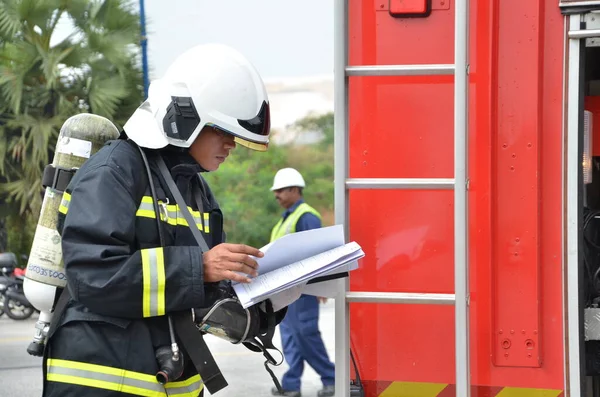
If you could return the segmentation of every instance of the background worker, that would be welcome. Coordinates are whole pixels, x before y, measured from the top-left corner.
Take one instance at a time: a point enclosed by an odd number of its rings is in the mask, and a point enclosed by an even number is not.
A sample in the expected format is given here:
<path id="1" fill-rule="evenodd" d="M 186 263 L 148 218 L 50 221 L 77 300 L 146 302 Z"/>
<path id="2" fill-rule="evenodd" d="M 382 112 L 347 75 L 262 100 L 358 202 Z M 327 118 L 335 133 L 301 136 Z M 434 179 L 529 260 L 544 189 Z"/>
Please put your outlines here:
<path id="1" fill-rule="evenodd" d="M 334 364 L 330 361 L 318 327 L 319 311 L 319 300 L 325 303 L 326 299 L 308 295 L 302 295 L 299 299 L 288 306 L 288 311 L 280 326 L 284 356 L 289 366 L 288 370 L 284 375 L 281 383 L 284 393 L 280 393 L 276 388 L 272 389 L 272 395 L 282 395 L 290 397 L 301 397 L 301 380 L 305 360 L 320 376 L 324 387 L 318 392 L 317 397 L 327 397 L 334 396 L 335 370 Z M 305 182 L 301 174 L 293 168 L 283 168 L 276 173 L 271 190 L 274 194 L 277 201 L 285 210 L 279 222 L 272 228 L 271 242 L 287 234 L 321 227 L 321 214 L 303 201 L 303 190 Z"/>

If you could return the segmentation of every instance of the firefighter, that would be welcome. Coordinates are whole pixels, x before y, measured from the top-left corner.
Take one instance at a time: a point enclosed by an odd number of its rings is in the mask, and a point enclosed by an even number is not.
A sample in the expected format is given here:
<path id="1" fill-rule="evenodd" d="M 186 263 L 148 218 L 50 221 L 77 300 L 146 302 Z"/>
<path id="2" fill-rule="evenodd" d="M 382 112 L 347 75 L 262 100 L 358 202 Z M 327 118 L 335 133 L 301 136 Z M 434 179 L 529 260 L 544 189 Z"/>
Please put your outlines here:
<path id="1" fill-rule="evenodd" d="M 213 44 L 194 47 L 178 57 L 169 68 L 163 78 L 152 83 L 148 98 L 133 114 L 124 126 L 120 139 L 110 141 L 82 165 L 68 185 L 59 214 L 59 228 L 68 283 L 69 300 L 49 341 L 44 360 L 44 397 L 101 396 L 179 396 L 194 397 L 203 395 L 203 381 L 169 321 L 171 313 L 191 313 L 190 309 L 210 305 L 210 292 L 223 280 L 233 280 L 244 283 L 257 273 L 257 262 L 250 256 L 261 257 L 262 253 L 256 248 L 224 242 L 222 214 L 216 201 L 200 173 L 217 170 L 237 144 L 261 151 L 267 150 L 270 128 L 269 104 L 264 84 L 256 69 L 237 51 L 221 45 Z M 152 158 L 162 157 L 197 224 L 188 225 Z M 172 359 L 183 364 L 181 372 L 166 382 L 160 382 L 157 349 L 166 346 L 174 350 Z M 198 227 L 210 250 L 202 252 L 189 227 Z M 159 204 L 159 215 L 154 209 L 153 190 Z M 162 226 L 163 248 L 159 236 L 157 222 Z M 146 161 L 152 170 L 152 179 L 147 177 Z"/>
<path id="2" fill-rule="evenodd" d="M 334 395 L 335 371 L 334 364 L 330 361 L 318 327 L 319 311 L 319 301 L 324 303 L 327 299 L 303 294 L 298 300 L 289 305 L 287 313 L 280 325 L 280 330 L 284 355 L 289 367 L 288 371 L 283 376 L 281 384 L 284 391 L 280 392 L 274 387 L 271 394 L 295 397 L 301 397 L 301 380 L 305 360 L 320 376 L 324 388 L 318 391 L 317 397 L 328 397 Z M 271 190 L 281 207 L 285 209 L 281 218 L 273 228 L 271 234 L 271 242 L 287 234 L 321 227 L 321 216 L 319 212 L 303 201 L 303 192 L 305 182 L 302 176 L 295 168 L 284 168 L 276 172 Z"/>

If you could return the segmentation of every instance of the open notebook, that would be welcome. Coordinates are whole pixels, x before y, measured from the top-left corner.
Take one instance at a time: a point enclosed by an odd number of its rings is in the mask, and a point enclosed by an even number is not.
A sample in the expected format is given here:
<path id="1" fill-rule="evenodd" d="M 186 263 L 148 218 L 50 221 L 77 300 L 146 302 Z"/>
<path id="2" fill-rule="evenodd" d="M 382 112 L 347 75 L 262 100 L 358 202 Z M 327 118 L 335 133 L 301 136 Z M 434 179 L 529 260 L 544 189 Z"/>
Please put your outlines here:
<path id="1" fill-rule="evenodd" d="M 343 226 L 338 224 L 333 226 L 305 231 L 286 235 L 263 247 L 261 251 L 265 254 L 263 258 L 255 258 L 259 265 L 259 276 L 253 278 L 251 284 L 234 283 L 234 289 L 241 303 L 244 308 L 268 299 L 272 301 L 274 310 L 278 310 L 299 298 L 307 284 L 329 280 L 335 278 L 347 276 L 348 272 L 358 268 L 358 260 L 365 255 L 360 246 L 355 242 L 345 243 Z"/>

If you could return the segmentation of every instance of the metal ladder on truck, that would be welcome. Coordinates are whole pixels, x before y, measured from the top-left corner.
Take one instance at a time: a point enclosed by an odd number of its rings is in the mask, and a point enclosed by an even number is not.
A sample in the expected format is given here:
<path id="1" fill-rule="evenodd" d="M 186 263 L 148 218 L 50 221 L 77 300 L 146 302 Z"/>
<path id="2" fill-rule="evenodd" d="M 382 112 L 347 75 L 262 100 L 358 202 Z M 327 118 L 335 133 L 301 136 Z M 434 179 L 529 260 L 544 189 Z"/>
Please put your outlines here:
<path id="1" fill-rule="evenodd" d="M 470 397 L 469 332 L 468 235 L 467 179 L 468 79 L 468 0 L 455 0 L 455 63 L 447 65 L 376 65 L 348 66 L 348 0 L 334 0 L 334 63 L 335 170 L 335 222 L 347 225 L 348 215 L 348 189 L 454 189 L 455 294 L 414 293 L 350 292 L 348 278 L 340 282 L 340 290 L 335 301 L 335 313 L 336 329 L 335 334 L 336 396 L 346 397 L 350 395 L 349 302 L 375 303 L 455 305 L 456 396 Z M 348 178 L 348 76 L 450 75 L 454 73 L 454 178 Z"/>

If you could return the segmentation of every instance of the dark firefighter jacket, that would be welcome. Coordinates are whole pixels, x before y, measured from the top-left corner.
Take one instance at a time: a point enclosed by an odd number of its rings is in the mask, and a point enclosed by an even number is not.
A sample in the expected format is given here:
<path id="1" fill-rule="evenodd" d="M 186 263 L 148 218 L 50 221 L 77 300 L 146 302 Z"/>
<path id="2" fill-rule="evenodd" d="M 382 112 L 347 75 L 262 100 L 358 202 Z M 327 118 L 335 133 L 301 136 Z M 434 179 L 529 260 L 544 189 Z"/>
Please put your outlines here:
<path id="1" fill-rule="evenodd" d="M 155 164 L 150 160 L 154 183 L 161 211 L 165 247 L 160 247 L 154 208 L 145 167 L 138 149 L 129 141 L 121 139 L 109 142 L 77 171 L 65 192 L 59 211 L 59 231 L 62 237 L 63 256 L 71 299 L 59 322 L 59 327 L 49 341 L 45 364 L 44 397 L 95 396 L 121 396 L 126 395 L 195 397 L 201 394 L 202 382 L 188 356 L 184 376 L 163 386 L 156 381 L 155 375 L 159 368 L 154 355 L 158 346 L 170 346 L 168 322 L 165 314 L 203 306 L 207 287 L 203 281 L 202 255 L 185 219 L 168 190 Z M 223 241 L 221 212 L 206 183 L 198 175 L 201 169 L 188 154 L 174 149 L 160 151 L 174 179 L 209 247 Z M 200 214 L 194 194 L 200 186 L 204 212 Z"/>

